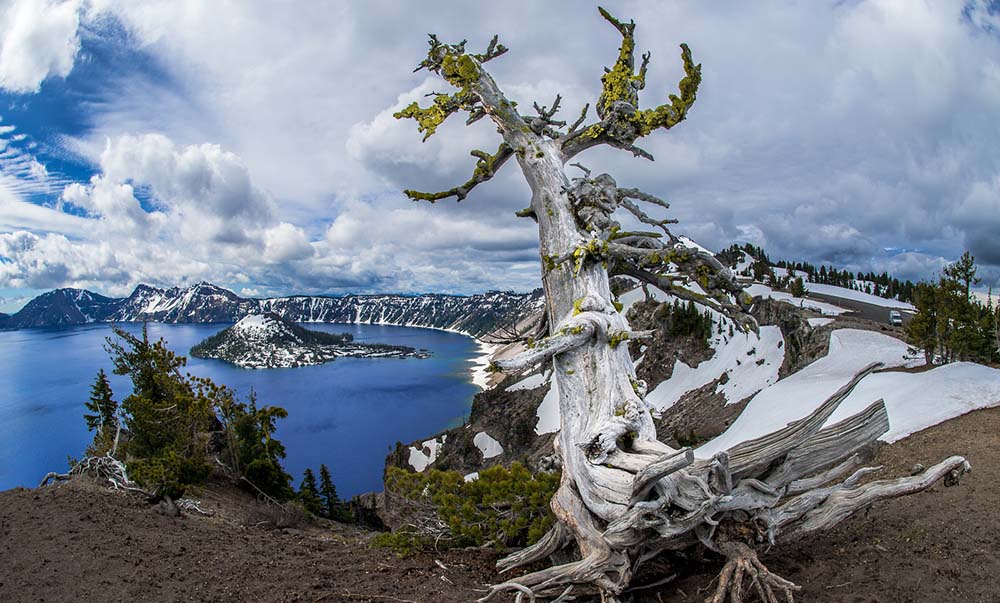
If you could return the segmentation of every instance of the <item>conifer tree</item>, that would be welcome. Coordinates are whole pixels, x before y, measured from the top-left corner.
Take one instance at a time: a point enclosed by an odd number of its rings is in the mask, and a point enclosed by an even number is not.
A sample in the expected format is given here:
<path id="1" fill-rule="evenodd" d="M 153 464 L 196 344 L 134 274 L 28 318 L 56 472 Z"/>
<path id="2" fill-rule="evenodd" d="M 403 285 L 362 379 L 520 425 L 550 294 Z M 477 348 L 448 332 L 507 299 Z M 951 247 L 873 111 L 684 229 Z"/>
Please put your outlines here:
<path id="1" fill-rule="evenodd" d="M 310 468 L 306 468 L 303 475 L 303 479 L 299 487 L 298 495 L 306 510 L 315 515 L 319 516 L 323 514 L 323 504 L 319 492 L 315 476 Z"/>
<path id="2" fill-rule="evenodd" d="M 997 360 L 1000 361 L 1000 303 L 998 303 L 993 313 L 994 341 L 994 347 Z"/>
<path id="3" fill-rule="evenodd" d="M 966 250 L 958 261 L 948 266 L 943 270 L 946 277 L 953 280 L 962 285 L 962 291 L 966 299 L 971 298 L 971 287 L 980 283 L 982 280 L 976 277 L 977 269 L 975 262 L 975 258 Z"/>
<path id="4" fill-rule="evenodd" d="M 801 277 L 797 277 L 791 281 L 790 290 L 791 294 L 795 297 L 803 297 L 805 294 L 805 288 L 803 280 Z"/>
<path id="5" fill-rule="evenodd" d="M 113 398 L 113 393 L 106 374 L 102 368 L 98 373 L 92 386 L 90 398 L 85 404 L 86 409 L 92 413 L 84 415 L 89 431 L 97 431 L 99 435 L 115 431 L 118 424 L 117 414 L 118 404 Z"/>
<path id="6" fill-rule="evenodd" d="M 214 417 L 214 400 L 179 370 L 186 365 L 186 358 L 177 355 L 168 349 L 164 340 L 150 341 L 145 324 L 140 338 L 119 327 L 112 327 L 117 339 L 108 338 L 106 348 L 111 356 L 115 374 L 127 376 L 132 380 L 133 392 L 120 403 L 124 414 L 124 427 L 128 434 L 126 455 L 130 457 L 129 468 L 133 477 L 159 494 L 178 498 L 188 485 L 202 482 L 212 470 L 206 459 L 207 433 Z"/>
<path id="7" fill-rule="evenodd" d="M 323 507 L 323 516 L 329 519 L 344 520 L 345 514 L 343 504 L 338 495 L 329 470 L 325 464 L 320 464 L 320 482 L 319 493 L 322 499 Z"/>

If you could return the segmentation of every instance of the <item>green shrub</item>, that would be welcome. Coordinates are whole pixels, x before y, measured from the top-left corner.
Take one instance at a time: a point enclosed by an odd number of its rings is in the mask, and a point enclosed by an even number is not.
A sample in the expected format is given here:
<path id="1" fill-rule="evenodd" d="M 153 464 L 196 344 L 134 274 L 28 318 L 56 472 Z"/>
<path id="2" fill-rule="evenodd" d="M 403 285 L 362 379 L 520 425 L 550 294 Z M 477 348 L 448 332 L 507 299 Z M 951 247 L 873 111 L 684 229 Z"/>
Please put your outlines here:
<path id="1" fill-rule="evenodd" d="M 386 479 L 386 493 L 403 501 L 401 505 L 420 518 L 414 524 L 422 528 L 402 530 L 379 539 L 379 543 L 401 551 L 431 544 L 438 546 L 475 546 L 491 543 L 498 548 L 531 544 L 543 536 L 554 522 L 549 503 L 559 484 L 559 473 L 532 473 L 519 463 L 513 463 L 509 468 L 494 466 L 480 472 L 478 479 L 467 482 L 459 472 L 432 470 L 422 473 L 415 473 L 397 468 L 389 468 Z"/>

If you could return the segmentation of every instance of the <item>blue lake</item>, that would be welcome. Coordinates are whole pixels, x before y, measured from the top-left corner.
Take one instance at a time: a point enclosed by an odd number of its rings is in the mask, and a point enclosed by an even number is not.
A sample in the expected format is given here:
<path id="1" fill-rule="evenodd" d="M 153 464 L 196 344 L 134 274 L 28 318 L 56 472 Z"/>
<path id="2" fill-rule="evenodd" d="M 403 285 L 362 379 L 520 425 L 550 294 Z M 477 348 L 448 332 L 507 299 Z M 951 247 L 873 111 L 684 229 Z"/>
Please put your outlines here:
<path id="1" fill-rule="evenodd" d="M 245 370 L 220 361 L 189 358 L 188 371 L 234 388 L 243 399 L 252 388 L 258 395 L 258 404 L 286 407 L 290 417 L 279 422 L 276 436 L 287 446 L 286 470 L 293 475 L 296 488 L 305 468 L 327 464 L 340 494 L 345 497 L 380 489 L 385 456 L 397 441 L 410 442 L 462 422 L 471 407 L 472 396 L 480 389 L 470 382 L 470 362 L 479 350 L 474 340 L 458 334 L 427 329 L 374 325 L 304 324 L 314 330 L 351 333 L 355 340 L 396 344 L 429 349 L 433 356 L 426 359 L 341 359 L 319 366 L 282 369 Z M 57 329 L 30 329 L 0 333 L 0 490 L 20 486 L 35 487 L 46 472 L 67 470 L 67 456 L 79 457 L 91 439 L 82 417 L 94 376 L 101 367 L 111 376 L 116 399 L 120 401 L 131 391 L 128 379 L 111 375 L 112 363 L 103 348 L 106 337 L 112 335 L 109 325 L 88 325 Z M 187 355 L 190 347 L 229 324 L 149 324 L 150 338 L 163 337 L 174 352 Z M 124 325 L 128 331 L 141 332 L 141 325 Z"/>

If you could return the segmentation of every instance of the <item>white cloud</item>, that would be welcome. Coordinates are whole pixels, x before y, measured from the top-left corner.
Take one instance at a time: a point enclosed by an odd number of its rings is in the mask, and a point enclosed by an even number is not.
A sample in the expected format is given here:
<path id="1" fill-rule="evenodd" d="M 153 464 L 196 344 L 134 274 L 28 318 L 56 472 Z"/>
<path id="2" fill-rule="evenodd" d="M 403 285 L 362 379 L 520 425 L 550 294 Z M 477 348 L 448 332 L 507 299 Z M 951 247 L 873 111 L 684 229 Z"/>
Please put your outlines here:
<path id="1" fill-rule="evenodd" d="M 81 0 L 54 1 L 50 0 L 15 0 L 7 6 L 2 19 L 2 43 L 0 47 L 0 87 L 12 92 L 27 93 L 38 91 L 43 81 L 50 76 L 65 77 L 70 73 L 80 46 L 78 31 L 80 21 L 79 14 Z"/>
<path id="2" fill-rule="evenodd" d="M 0 173 L 0 233 L 22 230 L 55 232 L 75 236 L 79 236 L 87 232 L 90 224 L 89 220 L 68 214 L 61 211 L 27 202 L 10 192 L 5 185 L 6 179 Z"/>
<path id="3" fill-rule="evenodd" d="M 307 236 L 302 229 L 286 222 L 282 222 L 276 226 L 265 231 L 265 246 L 264 257 L 268 263 L 281 263 L 308 258 L 314 255 L 314 249 L 310 244 Z"/>
<path id="4" fill-rule="evenodd" d="M 426 50 L 424 32 L 437 31 L 443 40 L 469 39 L 469 48 L 483 47 L 496 32 L 511 51 L 488 66 L 522 110 L 564 94 L 562 119 L 574 120 L 581 106 L 599 95 L 601 68 L 614 60 L 619 36 L 592 10 L 565 3 L 478 4 L 458 11 L 444 1 L 407 4 L 376 0 L 361 5 L 302 3 L 278 12 L 268 2 L 208 3 L 195 0 L 92 0 L 85 21 L 102 10 L 119 18 L 141 53 L 164 70 L 163 82 L 128 73 L 85 110 L 93 127 L 71 143 L 101 168 L 97 178 L 65 192 L 105 231 L 146 231 L 142 240 L 117 232 L 120 247 L 167 249 L 175 265 L 154 267 L 121 259 L 140 278 L 211 278 L 258 290 L 473 290 L 511 286 L 526 289 L 538 282 L 534 225 L 511 214 L 527 204 L 529 194 L 514 162 L 462 203 L 411 204 L 399 189 L 439 190 L 465 181 L 474 166 L 469 149 L 493 150 L 499 140 L 488 119 L 468 129 L 456 115 L 423 145 L 412 121 L 395 121 L 391 113 L 432 91 L 448 91 L 448 84 L 411 70 Z M 686 40 L 703 66 L 704 81 L 688 121 L 640 143 L 658 158 L 653 165 L 616 150 L 598 149 L 578 158 L 590 168 L 613 173 L 621 186 L 639 186 L 670 201 L 679 227 L 715 249 L 742 238 L 766 246 L 772 256 L 844 264 L 860 270 L 893 265 L 916 276 L 970 246 L 981 261 L 995 261 L 988 239 L 997 226 L 986 216 L 1000 160 L 993 150 L 1000 125 L 1000 38 L 988 2 L 864 0 L 820 6 L 800 3 L 704 3 L 612 2 L 611 11 L 637 21 L 638 46 L 653 53 L 642 106 L 665 101 L 681 75 L 677 44 Z M 888 258 L 881 248 L 920 249 Z M 579 34 L 554 37 L 553 26 Z"/>

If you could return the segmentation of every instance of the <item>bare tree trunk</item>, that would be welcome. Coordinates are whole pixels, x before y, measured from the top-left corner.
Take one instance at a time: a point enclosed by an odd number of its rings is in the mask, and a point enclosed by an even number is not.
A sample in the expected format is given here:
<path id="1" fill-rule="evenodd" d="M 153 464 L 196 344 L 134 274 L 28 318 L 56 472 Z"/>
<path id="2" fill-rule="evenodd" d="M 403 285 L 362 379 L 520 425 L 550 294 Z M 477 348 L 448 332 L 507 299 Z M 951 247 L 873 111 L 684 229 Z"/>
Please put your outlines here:
<path id="1" fill-rule="evenodd" d="M 753 548 L 823 529 L 878 500 L 919 491 L 942 479 L 954 483 L 969 467 L 962 457 L 953 457 L 917 476 L 860 485 L 860 479 L 875 469 L 862 467 L 837 486 L 825 486 L 858 464 L 857 452 L 888 430 L 888 417 L 882 400 L 840 423 L 824 428 L 825 423 L 858 383 L 879 365 L 869 365 L 810 414 L 773 433 L 737 445 L 708 459 L 696 460 L 691 449 L 676 450 L 658 441 L 642 383 L 637 379 L 626 341 L 646 335 L 631 330 L 609 290 L 609 267 L 721 312 L 741 330 L 756 330 L 756 323 L 744 313 L 749 301 L 729 270 L 708 252 L 686 246 L 664 226 L 673 221 L 646 216 L 635 201 L 667 208 L 663 201 L 637 190 L 620 188 L 608 174 L 568 179 L 563 166 L 580 152 L 603 143 L 651 160 L 653 156 L 633 144 L 638 138 L 681 123 L 694 101 L 701 76 L 688 48 L 681 45 L 685 77 L 668 103 L 640 111 L 637 92 L 644 87 L 648 52 L 635 72 L 633 23 L 622 23 L 600 8 L 601 14 L 624 38 L 614 68 L 606 70 L 596 109 L 601 121 L 583 127 L 589 106 L 571 126 L 553 119 L 561 99 L 557 97 L 551 108 L 534 106 L 537 116 L 524 116 L 504 96 L 482 65 L 507 51 L 494 37 L 484 54 L 466 53 L 465 42 L 449 46 L 431 35 L 427 58 L 417 67 L 437 73 L 459 90 L 451 95 L 438 94 L 428 109 L 413 103 L 395 116 L 415 119 L 427 137 L 453 112 L 468 111 L 468 124 L 488 115 L 504 139 L 495 153 L 472 151 L 477 160 L 473 176 L 464 184 L 439 193 L 405 192 L 413 199 L 432 201 L 452 197 L 462 200 L 478 185 L 487 181 L 513 156 L 532 190 L 531 206 L 517 214 L 538 221 L 549 336 L 516 358 L 500 361 L 494 368 L 513 371 L 551 361 L 558 391 L 561 429 L 554 443 L 562 462 L 562 482 L 551 504 L 558 523 L 541 541 L 497 563 L 502 571 L 544 559 L 573 541 L 579 547 L 579 560 L 524 575 L 493 587 L 483 601 L 509 590 L 523 598 L 562 601 L 579 594 L 597 594 L 605 603 L 617 602 L 640 565 L 663 552 L 701 545 L 729 559 L 714 600 L 741 602 L 744 582 L 774 600 L 774 588 L 790 599 L 798 587 L 766 571 Z M 613 216 L 619 208 L 662 232 L 623 232 Z M 706 295 L 696 294 L 676 282 L 694 278 Z"/>

